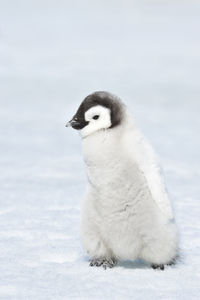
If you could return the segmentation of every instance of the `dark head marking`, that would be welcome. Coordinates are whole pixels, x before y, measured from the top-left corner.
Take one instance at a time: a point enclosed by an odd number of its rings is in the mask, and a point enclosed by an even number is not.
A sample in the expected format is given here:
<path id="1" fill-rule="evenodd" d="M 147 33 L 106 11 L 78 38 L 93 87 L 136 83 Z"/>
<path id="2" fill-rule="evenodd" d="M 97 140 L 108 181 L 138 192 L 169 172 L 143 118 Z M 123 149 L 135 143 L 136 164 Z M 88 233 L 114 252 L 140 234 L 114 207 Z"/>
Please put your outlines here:
<path id="1" fill-rule="evenodd" d="M 115 96 L 107 92 L 102 91 L 98 91 L 91 94 L 84 99 L 77 111 L 72 120 L 73 120 L 72 127 L 75 129 L 79 130 L 83 128 L 87 125 L 88 125 L 88 121 L 85 120 L 85 113 L 92 107 L 99 105 L 103 106 L 109 109 L 110 109 L 111 115 L 111 124 L 110 128 L 116 127 L 117 126 L 122 122 L 123 116 L 123 107 L 124 107 L 121 101 Z M 98 120 L 99 116 L 98 116 L 94 116 L 94 119 Z"/>

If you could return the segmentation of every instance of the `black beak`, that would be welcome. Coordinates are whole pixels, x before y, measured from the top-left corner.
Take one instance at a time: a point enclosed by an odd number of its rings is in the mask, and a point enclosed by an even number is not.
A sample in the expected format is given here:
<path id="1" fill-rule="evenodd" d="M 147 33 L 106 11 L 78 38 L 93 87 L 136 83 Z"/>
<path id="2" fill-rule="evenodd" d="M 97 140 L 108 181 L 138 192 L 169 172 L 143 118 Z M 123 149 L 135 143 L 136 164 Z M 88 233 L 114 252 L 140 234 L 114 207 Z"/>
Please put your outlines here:
<path id="1" fill-rule="evenodd" d="M 83 127 L 79 121 L 72 119 L 72 120 L 68 122 L 65 126 L 67 127 L 71 127 L 75 129 L 82 129 Z"/>
<path id="2" fill-rule="evenodd" d="M 75 127 L 80 126 L 80 123 L 77 121 L 73 119 L 67 123 L 66 126 L 67 127 Z"/>
<path id="3" fill-rule="evenodd" d="M 88 123 L 89 122 L 87 122 L 83 119 L 79 119 L 75 116 L 74 116 L 71 121 L 69 121 L 66 125 L 66 127 L 72 127 L 73 129 L 80 130 L 85 127 Z"/>

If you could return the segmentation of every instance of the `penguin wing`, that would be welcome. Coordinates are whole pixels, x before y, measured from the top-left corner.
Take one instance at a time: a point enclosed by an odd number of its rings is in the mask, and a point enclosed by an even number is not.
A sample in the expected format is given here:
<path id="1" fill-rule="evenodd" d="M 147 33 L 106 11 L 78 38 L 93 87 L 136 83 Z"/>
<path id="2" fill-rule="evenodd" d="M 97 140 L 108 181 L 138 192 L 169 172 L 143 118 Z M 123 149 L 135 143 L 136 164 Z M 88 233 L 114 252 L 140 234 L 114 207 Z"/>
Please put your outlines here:
<path id="1" fill-rule="evenodd" d="M 171 205 L 166 188 L 164 181 L 164 177 L 162 173 L 162 171 L 159 165 L 156 161 L 154 161 L 148 166 L 143 168 L 143 171 L 149 187 L 153 199 L 163 215 L 165 215 L 168 220 L 173 219 L 173 214 Z"/>
<path id="2" fill-rule="evenodd" d="M 131 148 L 130 145 L 130 135 L 128 139 L 129 145 L 129 150 L 131 150 L 131 155 L 134 161 L 136 161 L 139 169 L 143 174 L 146 180 L 153 199 L 160 211 L 168 220 L 173 219 L 173 214 L 170 201 L 167 193 L 162 172 L 157 160 L 156 156 L 152 147 L 139 131 L 140 130 L 134 130 L 134 137 L 131 138 L 132 142 Z"/>

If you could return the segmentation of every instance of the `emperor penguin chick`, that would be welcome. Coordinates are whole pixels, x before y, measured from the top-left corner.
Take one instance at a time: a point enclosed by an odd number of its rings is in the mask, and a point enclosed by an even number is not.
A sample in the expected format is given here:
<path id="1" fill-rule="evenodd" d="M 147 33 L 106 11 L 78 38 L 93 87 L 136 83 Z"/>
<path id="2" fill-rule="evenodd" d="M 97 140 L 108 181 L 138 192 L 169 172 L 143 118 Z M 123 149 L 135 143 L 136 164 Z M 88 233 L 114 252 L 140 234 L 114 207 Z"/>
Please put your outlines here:
<path id="1" fill-rule="evenodd" d="M 139 258 L 151 264 L 152 268 L 159 268 L 163 270 L 165 265 L 174 263 L 178 253 L 178 240 L 177 231 L 170 203 L 158 165 L 152 148 L 137 128 L 129 116 L 126 108 L 119 98 L 107 92 L 95 92 L 84 99 L 75 115 L 66 126 L 70 126 L 79 131 L 82 137 L 83 153 L 87 171 L 88 183 L 87 195 L 84 200 L 82 212 L 81 233 L 83 244 L 90 258 L 90 266 L 96 266 L 111 267 L 115 266 L 118 260 L 132 260 Z"/>

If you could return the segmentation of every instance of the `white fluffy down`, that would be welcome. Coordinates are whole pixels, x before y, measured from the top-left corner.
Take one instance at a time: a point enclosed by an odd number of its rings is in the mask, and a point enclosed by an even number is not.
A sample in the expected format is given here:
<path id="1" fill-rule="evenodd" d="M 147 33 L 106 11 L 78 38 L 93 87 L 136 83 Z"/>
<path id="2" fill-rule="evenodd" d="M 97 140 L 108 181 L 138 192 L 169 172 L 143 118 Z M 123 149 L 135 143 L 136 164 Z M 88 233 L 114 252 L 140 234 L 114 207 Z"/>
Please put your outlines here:
<path id="1" fill-rule="evenodd" d="M 83 139 L 83 150 L 84 158 L 87 168 L 87 173 L 89 182 L 87 195 L 83 203 L 82 220 L 81 228 L 83 244 L 90 258 L 97 258 L 102 257 L 109 258 L 114 257 L 117 259 L 132 259 L 141 258 L 151 263 L 160 264 L 166 264 L 176 257 L 178 248 L 177 233 L 170 204 L 154 153 L 151 147 L 127 115 L 126 115 L 122 124 L 112 129 L 101 131 L 97 131 Z"/>

